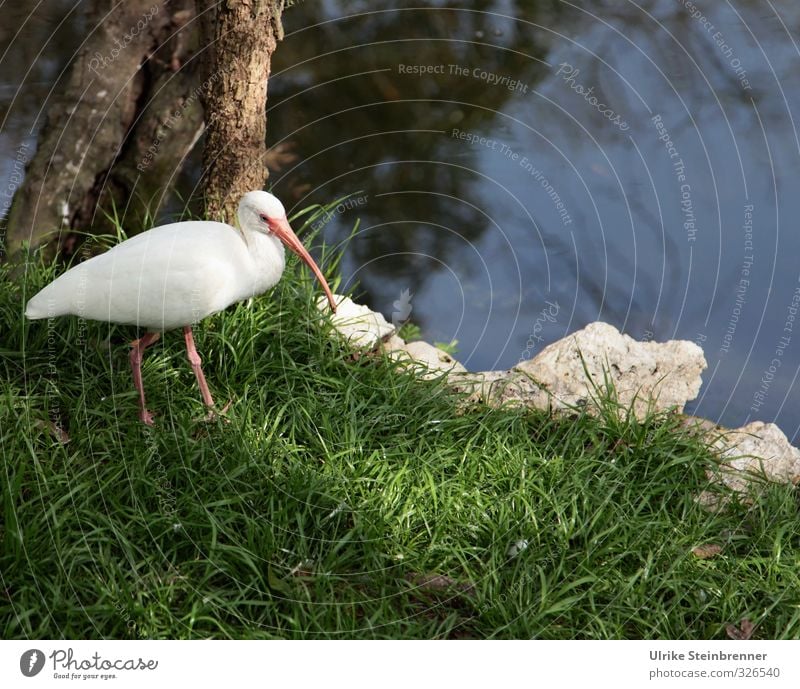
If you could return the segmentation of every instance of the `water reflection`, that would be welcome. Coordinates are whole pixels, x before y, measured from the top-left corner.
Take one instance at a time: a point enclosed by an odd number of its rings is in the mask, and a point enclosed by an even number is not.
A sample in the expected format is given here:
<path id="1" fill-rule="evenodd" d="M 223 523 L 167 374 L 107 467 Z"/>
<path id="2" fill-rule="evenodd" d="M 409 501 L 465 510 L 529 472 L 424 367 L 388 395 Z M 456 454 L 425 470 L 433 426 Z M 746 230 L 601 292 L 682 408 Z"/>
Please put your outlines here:
<path id="1" fill-rule="evenodd" d="M 702 344 L 710 365 L 696 413 L 736 426 L 751 418 L 777 420 L 791 437 L 796 434 L 800 417 L 791 392 L 800 367 L 800 335 L 793 332 L 799 237 L 786 222 L 797 215 L 798 195 L 790 192 L 798 171 L 798 7 L 748 2 L 695 2 L 696 14 L 672 0 L 633 3 L 479 2 L 466 9 L 435 3 L 425 10 L 402 10 L 385 3 L 308 1 L 292 6 L 285 15 L 287 34 L 276 56 L 269 88 L 269 143 L 292 142 L 298 160 L 272 176 L 276 192 L 298 206 L 355 193 L 366 201 L 333 217 L 324 229 L 327 241 L 342 242 L 358 217 L 362 222 L 343 265 L 348 282 L 359 281 L 367 301 L 389 316 L 402 290 L 411 291 L 411 316 L 429 340 L 460 341 L 460 358 L 472 369 L 503 368 L 594 319 L 607 320 L 639 339 L 687 338 Z M 4 84 L 16 82 L 26 61 L 36 65 L 27 80 L 52 81 L 72 47 L 68 33 L 48 47 L 48 61 L 33 61 L 55 19 L 49 18 L 43 30 L 25 29 L 30 40 L 0 64 Z M 36 118 L 41 95 L 31 84 L 13 106 L 0 138 L 5 171 L 25 131 Z M 197 173 L 196 160 L 184 175 L 184 193 L 191 192 Z M 554 304 L 557 316 L 542 321 L 540 313 Z"/>

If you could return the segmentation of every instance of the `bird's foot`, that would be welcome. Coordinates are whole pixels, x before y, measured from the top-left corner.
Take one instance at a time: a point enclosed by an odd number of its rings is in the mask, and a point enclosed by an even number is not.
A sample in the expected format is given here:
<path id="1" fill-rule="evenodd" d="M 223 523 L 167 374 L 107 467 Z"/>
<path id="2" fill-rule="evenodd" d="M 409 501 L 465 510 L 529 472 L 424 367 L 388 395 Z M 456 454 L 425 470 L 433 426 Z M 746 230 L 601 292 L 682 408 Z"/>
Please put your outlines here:
<path id="1" fill-rule="evenodd" d="M 142 422 L 148 426 L 153 427 L 154 425 L 154 418 L 151 412 L 146 409 L 142 409 L 139 413 L 139 417 Z"/>
<path id="2" fill-rule="evenodd" d="M 225 418 L 224 419 L 225 415 L 232 405 L 233 400 L 229 400 L 222 409 L 218 410 L 213 409 L 209 409 L 208 413 L 201 419 L 197 419 L 206 422 L 211 422 L 215 421 L 220 418 L 227 423 L 229 423 L 229 420 Z"/>

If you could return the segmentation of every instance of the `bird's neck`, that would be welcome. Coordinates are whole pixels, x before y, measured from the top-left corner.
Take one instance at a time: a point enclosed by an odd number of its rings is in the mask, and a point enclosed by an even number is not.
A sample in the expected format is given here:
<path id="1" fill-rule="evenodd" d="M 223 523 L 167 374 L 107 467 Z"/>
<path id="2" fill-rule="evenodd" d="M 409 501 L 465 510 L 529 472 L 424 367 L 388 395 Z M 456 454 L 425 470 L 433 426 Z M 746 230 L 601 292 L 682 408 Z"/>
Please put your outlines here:
<path id="1" fill-rule="evenodd" d="M 281 241 L 276 237 L 242 227 L 242 233 L 248 248 L 249 253 L 252 259 L 255 272 L 254 278 L 260 285 L 261 291 L 268 289 L 276 284 L 282 275 L 285 265 L 285 249 Z"/>

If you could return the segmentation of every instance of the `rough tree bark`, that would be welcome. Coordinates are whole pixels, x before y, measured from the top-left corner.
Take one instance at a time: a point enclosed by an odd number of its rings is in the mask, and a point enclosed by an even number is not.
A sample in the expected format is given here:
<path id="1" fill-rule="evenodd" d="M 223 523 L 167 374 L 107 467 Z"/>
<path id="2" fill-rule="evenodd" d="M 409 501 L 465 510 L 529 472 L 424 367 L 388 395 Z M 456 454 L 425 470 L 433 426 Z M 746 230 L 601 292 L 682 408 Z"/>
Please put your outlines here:
<path id="1" fill-rule="evenodd" d="M 113 201 L 126 214 L 126 226 L 132 233 L 141 229 L 138 224 L 156 194 L 162 195 L 176 174 L 176 161 L 182 161 L 202 131 L 202 110 L 199 99 L 199 60 L 191 60 L 191 21 L 194 17 L 193 0 L 90 0 L 87 25 L 93 30 L 72 63 L 63 88 L 48 106 L 48 117 L 39 137 L 37 150 L 27 167 L 25 181 L 16 193 L 5 224 L 6 250 L 10 256 L 19 255 L 24 243 L 34 248 L 46 243 L 51 254 L 58 249 L 69 253 L 76 237 L 70 230 L 102 231 L 108 227 L 99 209 L 110 210 Z"/>
<path id="2" fill-rule="evenodd" d="M 236 217 L 236 209 L 240 196 L 247 191 L 263 188 L 268 176 L 266 161 L 266 113 L 267 84 L 273 51 L 283 36 L 281 17 L 285 4 L 284 0 L 197 0 L 197 13 L 203 23 L 204 83 L 202 93 L 205 113 L 206 137 L 203 158 L 203 188 L 206 211 L 208 218 L 232 220 Z"/>

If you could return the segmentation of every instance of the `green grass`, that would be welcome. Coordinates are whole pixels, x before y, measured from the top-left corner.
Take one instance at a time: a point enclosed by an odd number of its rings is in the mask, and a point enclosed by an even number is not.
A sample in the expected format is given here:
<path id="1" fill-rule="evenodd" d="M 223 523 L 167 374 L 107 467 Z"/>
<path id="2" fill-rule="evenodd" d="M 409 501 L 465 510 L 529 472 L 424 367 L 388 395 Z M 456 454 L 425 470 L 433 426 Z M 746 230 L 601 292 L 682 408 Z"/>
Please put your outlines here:
<path id="1" fill-rule="evenodd" d="M 199 394 L 178 333 L 168 334 L 147 353 L 143 371 L 149 406 L 157 415 L 155 429 L 138 423 L 125 342 L 135 334 L 129 329 L 66 318 L 28 323 L 22 316 L 24 298 L 49 280 L 53 268 L 34 266 L 19 285 L 0 274 L 0 453 L 3 457 L 0 514 L 0 625 L 3 638 L 699 638 L 726 638 L 725 625 L 747 618 L 756 623 L 756 638 L 794 638 L 800 635 L 800 526 L 794 488 L 771 487 L 750 507 L 733 499 L 724 511 L 709 514 L 693 498 L 705 488 L 712 458 L 702 444 L 681 432 L 677 415 L 655 416 L 644 423 L 617 419 L 612 401 L 600 418 L 462 407 L 440 381 L 418 381 L 379 357 L 355 358 L 329 338 L 327 320 L 312 307 L 319 288 L 293 263 L 274 292 L 208 319 L 197 330 L 197 343 L 215 399 L 233 402 L 225 420 L 205 423 Z M 690 550 L 710 542 L 724 547 L 718 557 L 701 560 Z M 68 433 L 70 442 L 60 442 L 53 423 Z"/>

